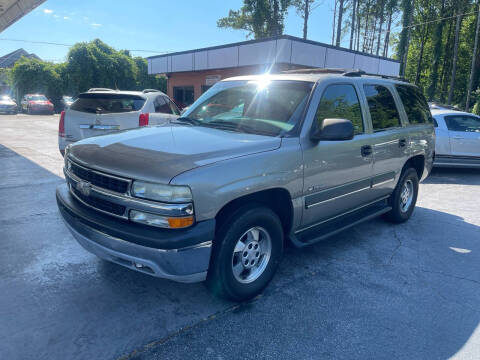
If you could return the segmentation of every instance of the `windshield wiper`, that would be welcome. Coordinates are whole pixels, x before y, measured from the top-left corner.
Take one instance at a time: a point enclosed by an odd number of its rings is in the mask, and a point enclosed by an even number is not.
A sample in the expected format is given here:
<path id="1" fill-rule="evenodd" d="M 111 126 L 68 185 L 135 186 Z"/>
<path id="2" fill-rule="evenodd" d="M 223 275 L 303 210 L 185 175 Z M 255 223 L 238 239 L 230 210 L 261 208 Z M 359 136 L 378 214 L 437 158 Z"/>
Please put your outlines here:
<path id="1" fill-rule="evenodd" d="M 198 125 L 202 122 L 198 120 L 193 118 L 187 117 L 180 117 L 178 118 L 169 122 L 173 123 L 190 124 L 194 126 L 197 125 Z"/>
<path id="2" fill-rule="evenodd" d="M 246 124 L 242 124 L 234 122 L 222 120 L 216 120 L 206 123 L 202 123 L 203 126 L 207 126 L 215 128 L 234 131 L 239 132 L 243 132 L 253 134 L 273 136 L 275 135 L 270 132 L 262 131 L 256 128 Z"/>

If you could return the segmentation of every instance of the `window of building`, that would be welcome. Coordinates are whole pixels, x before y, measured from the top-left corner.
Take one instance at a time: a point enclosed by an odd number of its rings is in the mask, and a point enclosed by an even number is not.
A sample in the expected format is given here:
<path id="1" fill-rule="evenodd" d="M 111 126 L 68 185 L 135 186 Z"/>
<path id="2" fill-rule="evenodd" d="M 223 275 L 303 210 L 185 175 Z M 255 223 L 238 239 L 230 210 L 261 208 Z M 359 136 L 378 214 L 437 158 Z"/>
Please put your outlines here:
<path id="1" fill-rule="evenodd" d="M 480 118 L 472 116 L 462 115 L 454 115 L 450 116 L 446 116 L 444 117 L 448 130 L 452 131 L 465 132 L 480 132 Z"/>
<path id="2" fill-rule="evenodd" d="M 361 109 L 357 94 L 353 85 L 345 84 L 336 84 L 327 87 L 323 94 L 316 112 L 316 118 L 317 126 L 320 126 L 324 119 L 331 118 L 340 118 L 350 120 L 353 124 L 355 134 L 359 134 L 364 132 L 363 120 L 362 118 Z"/>
<path id="3" fill-rule="evenodd" d="M 397 91 L 401 99 L 410 124 L 417 124 L 430 123 L 432 122 L 431 115 L 427 102 L 421 91 L 417 87 L 409 85 L 395 85 Z"/>
<path id="4" fill-rule="evenodd" d="M 174 87 L 173 90 L 174 99 L 179 106 L 184 107 L 191 105 L 194 101 L 194 87 L 192 86 L 185 86 L 181 87 Z"/>
<path id="5" fill-rule="evenodd" d="M 364 85 L 364 90 L 367 100 L 372 121 L 373 129 L 375 131 L 382 131 L 390 128 L 401 127 L 400 117 L 392 94 L 386 87 L 379 85 Z"/>

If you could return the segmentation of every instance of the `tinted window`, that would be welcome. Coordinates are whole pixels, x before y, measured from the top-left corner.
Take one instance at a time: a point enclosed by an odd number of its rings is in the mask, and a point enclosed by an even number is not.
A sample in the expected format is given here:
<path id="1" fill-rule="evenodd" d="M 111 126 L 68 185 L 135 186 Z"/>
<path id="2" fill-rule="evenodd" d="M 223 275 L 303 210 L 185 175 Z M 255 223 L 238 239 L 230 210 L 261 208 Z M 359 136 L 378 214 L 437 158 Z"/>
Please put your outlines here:
<path id="1" fill-rule="evenodd" d="M 378 85 L 364 85 L 364 89 L 367 99 L 374 131 L 380 131 L 385 129 L 399 127 L 401 126 L 400 117 L 393 97 L 390 91 L 386 87 Z"/>
<path id="2" fill-rule="evenodd" d="M 78 99 L 71 105 L 70 109 L 76 111 L 92 113 L 119 113 L 137 111 L 141 109 L 145 103 L 145 99 L 139 96 L 134 95 L 114 94 L 85 93 L 87 94 L 80 94 Z"/>
<path id="3" fill-rule="evenodd" d="M 155 98 L 154 103 L 155 112 L 157 113 L 161 113 L 172 114 L 172 110 L 168 102 L 169 102 L 169 99 L 168 99 L 163 96 L 159 96 Z"/>
<path id="4" fill-rule="evenodd" d="M 452 131 L 469 132 L 480 132 L 480 119 L 472 116 L 458 115 L 452 116 L 445 116 L 445 121 L 448 129 Z"/>
<path id="5" fill-rule="evenodd" d="M 421 91 L 417 87 L 405 85 L 395 85 L 397 91 L 401 99 L 410 124 L 432 123 L 431 114 L 427 102 Z"/>
<path id="6" fill-rule="evenodd" d="M 316 114 L 316 118 L 317 126 L 320 126 L 324 119 L 331 118 L 338 118 L 350 120 L 354 126 L 355 134 L 363 133 L 364 131 L 360 105 L 357 94 L 354 87 L 352 85 L 344 84 L 339 84 L 337 85 L 331 85 L 327 87 L 322 96 Z"/>

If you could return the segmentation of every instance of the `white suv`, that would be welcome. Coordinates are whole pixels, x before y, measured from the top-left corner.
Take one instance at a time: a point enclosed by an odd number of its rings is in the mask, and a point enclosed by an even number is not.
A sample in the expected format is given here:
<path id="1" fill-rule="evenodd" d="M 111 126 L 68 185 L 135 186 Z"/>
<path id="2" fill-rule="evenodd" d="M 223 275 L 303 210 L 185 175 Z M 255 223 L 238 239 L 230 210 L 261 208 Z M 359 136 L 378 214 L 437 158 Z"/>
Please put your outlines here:
<path id="1" fill-rule="evenodd" d="M 141 126 L 162 124 L 178 117 L 180 112 L 175 104 L 167 95 L 160 91 L 151 89 L 140 91 L 123 91 L 95 88 L 79 95 L 76 101 L 67 109 L 61 113 L 59 124 L 59 149 L 62 155 L 67 145 L 85 138 L 101 135 L 117 131 Z"/>

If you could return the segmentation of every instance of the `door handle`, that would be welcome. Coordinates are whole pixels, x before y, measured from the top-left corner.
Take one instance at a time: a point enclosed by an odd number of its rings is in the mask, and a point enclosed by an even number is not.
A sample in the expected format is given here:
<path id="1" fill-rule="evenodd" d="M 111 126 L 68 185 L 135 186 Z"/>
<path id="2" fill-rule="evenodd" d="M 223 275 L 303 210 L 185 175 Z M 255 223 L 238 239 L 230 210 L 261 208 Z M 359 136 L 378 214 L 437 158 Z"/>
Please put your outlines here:
<path id="1" fill-rule="evenodd" d="M 399 142 L 399 146 L 401 147 L 405 147 L 407 143 L 406 140 L 407 139 L 400 139 Z"/>
<path id="2" fill-rule="evenodd" d="M 361 147 L 361 155 L 364 157 L 368 156 L 372 154 L 372 146 L 370 145 L 365 145 Z"/>
<path id="3" fill-rule="evenodd" d="M 463 137 L 459 136 L 455 136 L 452 138 L 457 139 L 465 139 Z"/>

